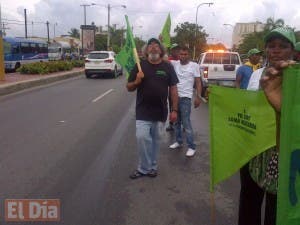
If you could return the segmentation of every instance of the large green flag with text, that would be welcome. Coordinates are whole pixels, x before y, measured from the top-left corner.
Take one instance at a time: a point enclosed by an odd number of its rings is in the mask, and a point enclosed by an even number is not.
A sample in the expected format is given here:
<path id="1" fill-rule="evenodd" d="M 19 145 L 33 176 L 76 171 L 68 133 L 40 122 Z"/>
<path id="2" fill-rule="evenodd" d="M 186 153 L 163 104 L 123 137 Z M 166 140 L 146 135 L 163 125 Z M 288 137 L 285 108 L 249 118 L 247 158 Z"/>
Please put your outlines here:
<path id="1" fill-rule="evenodd" d="M 170 13 L 169 13 L 166 20 L 161 33 L 162 39 L 162 44 L 167 48 L 169 48 L 171 45 L 170 33 L 171 25 L 171 20 Z"/>
<path id="2" fill-rule="evenodd" d="M 280 150 L 279 157 L 279 180 L 277 204 L 277 225 L 300 225 L 300 65 L 298 64 L 288 68 L 284 71 L 283 88 L 283 92 L 281 116 Z"/>
<path id="3" fill-rule="evenodd" d="M 210 169 L 211 183 L 210 187 L 212 192 L 216 184 L 230 177 L 252 158 L 260 153 L 276 144 L 275 115 L 274 109 L 269 105 L 263 92 L 261 91 L 250 91 L 239 89 L 217 86 L 210 86 L 209 103 L 210 127 Z"/>
<path id="4" fill-rule="evenodd" d="M 131 27 L 129 23 L 127 15 L 125 15 L 126 22 L 127 24 L 126 41 L 124 46 L 121 50 L 116 57 L 116 61 L 126 70 L 126 74 L 127 80 L 129 75 L 129 74 L 135 65 L 136 61 L 134 55 L 134 49 L 136 48 L 132 32 Z"/>

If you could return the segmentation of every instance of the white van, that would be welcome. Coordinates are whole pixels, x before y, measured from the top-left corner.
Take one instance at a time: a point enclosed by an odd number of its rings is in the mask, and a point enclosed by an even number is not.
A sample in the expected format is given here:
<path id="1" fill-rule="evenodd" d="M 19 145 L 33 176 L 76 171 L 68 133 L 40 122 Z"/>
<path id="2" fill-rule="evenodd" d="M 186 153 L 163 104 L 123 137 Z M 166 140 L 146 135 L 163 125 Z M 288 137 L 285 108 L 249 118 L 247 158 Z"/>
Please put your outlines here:
<path id="1" fill-rule="evenodd" d="M 237 69 L 242 65 L 242 63 L 238 52 L 232 52 L 221 50 L 210 50 L 201 54 L 198 62 L 200 66 L 200 71 L 201 71 L 203 87 L 206 88 L 210 84 L 217 84 L 217 85 L 233 87 L 235 86 L 236 73 Z"/>

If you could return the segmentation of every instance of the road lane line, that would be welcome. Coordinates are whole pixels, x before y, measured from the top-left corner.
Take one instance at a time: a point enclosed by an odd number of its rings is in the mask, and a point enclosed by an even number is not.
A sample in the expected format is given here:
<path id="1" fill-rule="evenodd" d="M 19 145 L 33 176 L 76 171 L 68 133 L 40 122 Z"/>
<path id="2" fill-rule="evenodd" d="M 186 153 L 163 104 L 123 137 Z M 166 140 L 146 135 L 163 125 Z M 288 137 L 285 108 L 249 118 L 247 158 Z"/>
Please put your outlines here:
<path id="1" fill-rule="evenodd" d="M 113 89 L 111 89 L 107 91 L 98 97 L 93 100 L 92 102 L 94 103 L 101 99 L 102 98 L 106 95 L 115 90 Z"/>

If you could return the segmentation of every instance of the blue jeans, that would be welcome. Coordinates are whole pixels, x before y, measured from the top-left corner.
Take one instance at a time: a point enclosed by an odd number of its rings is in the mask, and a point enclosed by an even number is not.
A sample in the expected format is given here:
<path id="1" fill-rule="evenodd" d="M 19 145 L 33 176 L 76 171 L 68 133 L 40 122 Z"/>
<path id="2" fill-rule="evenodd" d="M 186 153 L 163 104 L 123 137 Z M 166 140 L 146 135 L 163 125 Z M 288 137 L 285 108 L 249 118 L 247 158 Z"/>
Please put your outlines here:
<path id="1" fill-rule="evenodd" d="M 160 139 L 160 135 L 163 127 L 163 123 L 158 121 L 150 121 L 136 120 L 136 131 L 137 145 L 139 154 L 139 158 L 138 171 L 142 173 L 146 174 L 152 170 L 157 170 L 157 156 L 159 151 Z"/>
<path id="2" fill-rule="evenodd" d="M 194 143 L 193 130 L 191 124 L 190 118 L 191 110 L 191 99 L 186 97 L 180 97 L 179 100 L 178 117 L 177 121 L 175 125 L 175 129 L 176 141 L 180 144 L 184 143 L 183 142 L 181 125 L 183 125 L 184 130 L 185 128 L 186 139 L 188 147 L 195 150 L 196 149 L 196 145 Z"/>

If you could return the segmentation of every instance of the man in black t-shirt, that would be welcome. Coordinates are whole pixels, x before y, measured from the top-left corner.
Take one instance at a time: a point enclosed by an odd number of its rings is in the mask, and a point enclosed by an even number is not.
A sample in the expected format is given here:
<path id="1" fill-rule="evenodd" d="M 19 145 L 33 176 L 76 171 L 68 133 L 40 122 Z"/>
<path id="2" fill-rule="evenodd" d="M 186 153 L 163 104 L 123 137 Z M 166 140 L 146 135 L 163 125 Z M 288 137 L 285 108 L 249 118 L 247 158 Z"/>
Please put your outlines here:
<path id="1" fill-rule="evenodd" d="M 178 79 L 173 67 L 170 63 L 163 61 L 163 56 L 166 54 L 164 48 L 158 40 L 152 37 L 147 43 L 144 54 L 146 59 L 141 61 L 141 67 L 142 71 L 138 71 L 137 65 L 131 72 L 127 84 L 127 89 L 131 92 L 137 90 L 136 107 L 136 131 L 137 145 L 139 153 L 139 161 L 138 168 L 130 175 L 130 179 L 134 179 L 146 176 L 151 177 L 157 177 L 157 156 L 159 149 L 159 145 L 160 133 L 167 118 L 168 112 L 167 102 L 169 87 L 171 95 L 173 107 L 172 106 L 173 111 L 170 114 L 170 121 L 177 121 L 178 99 L 177 87 Z"/>

